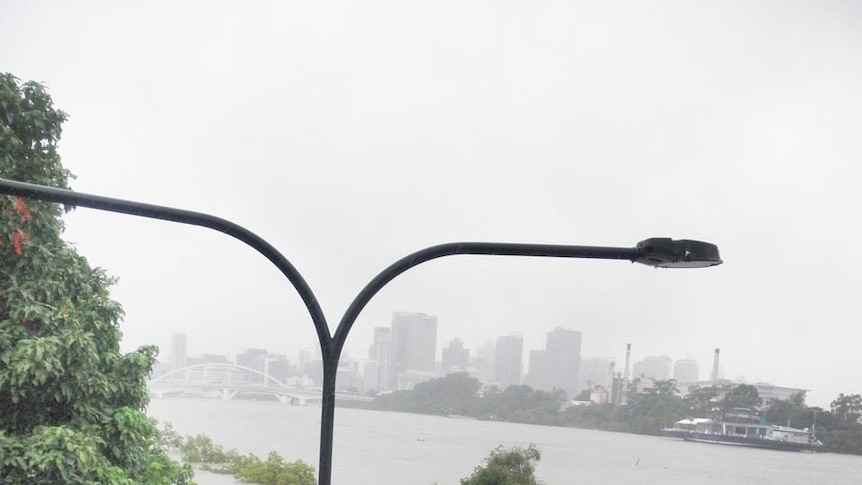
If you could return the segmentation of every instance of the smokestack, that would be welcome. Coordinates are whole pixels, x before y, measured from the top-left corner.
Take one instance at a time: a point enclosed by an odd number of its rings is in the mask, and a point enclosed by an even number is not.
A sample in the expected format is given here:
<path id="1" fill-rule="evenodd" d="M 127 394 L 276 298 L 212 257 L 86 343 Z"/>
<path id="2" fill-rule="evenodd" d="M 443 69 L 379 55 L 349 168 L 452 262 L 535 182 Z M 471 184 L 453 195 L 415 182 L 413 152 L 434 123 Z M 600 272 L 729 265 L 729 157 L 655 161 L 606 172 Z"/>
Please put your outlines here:
<path id="1" fill-rule="evenodd" d="M 719 359 L 720 352 L 719 348 L 715 348 L 713 366 L 711 379 L 714 386 L 718 383 L 718 379 Z"/>
<path id="2" fill-rule="evenodd" d="M 630 360 L 631 344 L 628 342 L 627 347 L 624 374 L 621 393 L 622 391 L 621 403 L 625 404 L 627 399 L 627 395 L 629 387 L 630 369 Z"/>

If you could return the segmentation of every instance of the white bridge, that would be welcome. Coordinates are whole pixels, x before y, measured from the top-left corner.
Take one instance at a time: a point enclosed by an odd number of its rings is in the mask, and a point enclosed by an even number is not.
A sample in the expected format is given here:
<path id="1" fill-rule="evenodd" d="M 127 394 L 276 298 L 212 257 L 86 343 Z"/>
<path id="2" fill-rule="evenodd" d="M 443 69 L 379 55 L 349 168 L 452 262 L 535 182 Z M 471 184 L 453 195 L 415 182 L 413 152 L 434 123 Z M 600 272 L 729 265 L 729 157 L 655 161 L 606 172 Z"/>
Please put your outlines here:
<path id="1" fill-rule="evenodd" d="M 297 405 L 320 404 L 322 392 L 320 388 L 300 388 L 288 385 L 256 369 L 227 363 L 204 363 L 177 369 L 150 380 L 147 384 L 150 395 L 156 398 L 181 395 L 231 400 L 242 394 L 247 396 L 262 395 L 274 396 L 279 402 Z M 369 397 L 338 393 L 335 401 L 367 402 L 373 400 Z"/>

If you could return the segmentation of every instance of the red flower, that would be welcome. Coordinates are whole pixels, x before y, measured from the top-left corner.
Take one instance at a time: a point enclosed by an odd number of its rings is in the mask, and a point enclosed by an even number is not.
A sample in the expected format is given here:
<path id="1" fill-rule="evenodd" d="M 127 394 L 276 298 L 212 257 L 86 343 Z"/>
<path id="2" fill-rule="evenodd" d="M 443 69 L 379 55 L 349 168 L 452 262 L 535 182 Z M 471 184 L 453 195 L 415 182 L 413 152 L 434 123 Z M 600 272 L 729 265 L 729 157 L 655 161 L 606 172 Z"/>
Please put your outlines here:
<path id="1" fill-rule="evenodd" d="M 13 236 L 13 246 L 15 251 L 18 256 L 22 256 L 22 243 L 29 240 L 29 235 L 20 229 L 16 229 L 16 230 Z"/>
<path id="2" fill-rule="evenodd" d="M 16 197 L 15 204 L 16 208 L 20 215 L 22 222 L 27 222 L 29 216 L 29 212 L 25 202 L 21 197 Z"/>

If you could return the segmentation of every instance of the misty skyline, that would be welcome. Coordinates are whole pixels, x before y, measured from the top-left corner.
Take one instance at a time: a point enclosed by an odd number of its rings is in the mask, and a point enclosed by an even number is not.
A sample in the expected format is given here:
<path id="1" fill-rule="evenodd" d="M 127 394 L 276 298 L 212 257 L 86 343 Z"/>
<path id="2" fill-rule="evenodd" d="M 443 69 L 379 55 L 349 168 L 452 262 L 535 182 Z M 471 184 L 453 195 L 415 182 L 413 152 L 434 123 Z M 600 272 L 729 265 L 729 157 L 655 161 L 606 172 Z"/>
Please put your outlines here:
<path id="1" fill-rule="evenodd" d="M 785 383 L 772 381 L 767 378 L 755 381 L 750 380 L 743 374 L 729 376 L 725 374 L 723 360 L 719 362 L 718 370 L 713 368 L 713 356 L 708 364 L 691 358 L 689 352 L 682 356 L 653 355 L 646 349 L 634 349 L 629 363 L 630 379 L 645 377 L 661 380 L 673 379 L 687 382 L 712 380 L 712 371 L 717 371 L 716 378 L 737 383 L 757 383 L 788 387 L 792 387 Z M 293 365 L 303 362 L 300 354 L 313 355 L 319 361 L 320 353 L 318 348 L 300 349 L 297 355 L 283 353 L 277 348 L 260 346 L 223 353 L 212 352 L 205 349 L 199 353 L 186 353 L 188 357 L 218 356 L 235 361 L 238 356 L 250 350 L 264 350 L 271 355 L 285 356 Z M 605 355 L 584 354 L 581 348 L 580 361 L 603 361 L 607 363 L 603 368 L 603 377 L 609 379 L 610 364 L 613 364 L 613 374 L 623 376 L 625 368 L 625 357 L 621 358 Z M 174 342 L 181 341 L 184 350 L 189 342 L 194 342 L 194 336 L 185 334 L 173 334 L 171 346 L 162 348 L 160 362 L 176 368 L 172 363 L 176 360 L 174 346 Z M 536 348 L 521 348 L 520 384 L 531 385 L 526 379 L 530 371 L 531 352 L 546 350 L 547 344 Z M 475 347 L 464 347 L 469 353 L 470 366 L 481 362 L 480 348 L 499 342 L 500 338 L 510 338 L 512 335 L 499 335 L 494 338 L 485 339 L 484 343 Z M 435 363 L 440 376 L 448 374 L 444 361 L 444 352 L 453 340 L 460 342 L 460 338 L 456 336 L 450 341 L 442 342 L 437 340 Z M 365 354 L 359 355 L 345 354 L 341 360 L 341 365 L 350 362 L 363 362 L 376 359 Z M 655 367 L 648 365 L 656 360 L 667 359 L 666 369 L 655 371 Z M 685 377 L 681 378 L 677 376 L 681 371 L 675 367 L 686 363 Z M 585 382 L 584 370 L 581 370 L 581 384 Z M 473 368 L 471 372 L 481 374 L 481 369 Z M 369 347 L 374 347 L 373 340 L 369 340 Z M 691 363 L 695 364 L 694 369 L 689 368 Z M 561 329 L 568 331 L 577 331 L 573 329 Z M 500 380 L 495 375 L 492 380 Z"/>
<path id="2" fill-rule="evenodd" d="M 720 348 L 726 375 L 808 389 L 810 404 L 825 406 L 840 393 L 861 393 L 862 383 L 847 378 L 857 367 L 862 331 L 858 307 L 862 258 L 853 248 L 860 237 L 862 126 L 862 4 L 855 2 L 555 2 L 539 5 L 445 1 L 414 5 L 385 2 L 312 4 L 204 2 L 30 2 L 15 0 L 0 3 L 0 69 L 47 85 L 57 107 L 69 113 L 58 151 L 73 174 L 72 189 L 216 214 L 258 233 L 286 255 L 314 289 L 332 328 L 360 289 L 388 264 L 420 248 L 451 241 L 496 241 L 629 247 L 652 236 L 703 240 L 718 244 L 724 265 L 700 270 L 658 270 L 627 262 L 459 256 L 423 264 L 392 281 L 363 310 L 346 344 L 351 356 L 365 355 L 374 327 L 388 325 L 392 311 L 424 312 L 439 317 L 438 342 L 458 337 L 472 350 L 492 336 L 522 332 L 525 349 L 540 348 L 546 333 L 557 326 L 582 330 L 584 355 L 624 359 L 627 342 L 637 355 L 689 356 L 708 368 L 714 348 Z M 66 236 L 91 263 L 120 278 L 111 295 L 125 307 L 123 349 L 156 343 L 165 358 L 172 332 L 206 336 L 205 342 L 189 338 L 188 354 L 233 352 L 250 347 L 272 347 L 290 355 L 317 346 L 316 334 L 295 291 L 270 263 L 237 241 L 208 230 L 78 208 L 65 216 Z"/>

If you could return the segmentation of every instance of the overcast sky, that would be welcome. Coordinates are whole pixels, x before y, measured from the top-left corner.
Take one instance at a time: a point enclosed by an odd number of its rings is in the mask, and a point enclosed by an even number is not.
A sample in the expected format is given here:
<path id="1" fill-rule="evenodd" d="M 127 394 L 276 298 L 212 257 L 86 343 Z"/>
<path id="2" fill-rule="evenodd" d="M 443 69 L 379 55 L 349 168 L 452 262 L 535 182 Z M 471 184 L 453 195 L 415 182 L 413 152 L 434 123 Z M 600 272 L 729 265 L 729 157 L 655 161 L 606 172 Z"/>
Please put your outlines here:
<path id="1" fill-rule="evenodd" d="M 421 311 L 439 317 L 438 346 L 458 335 L 471 348 L 507 332 L 523 332 L 526 350 L 543 347 L 545 332 L 559 326 L 583 331 L 583 355 L 624 358 L 626 342 L 632 343 L 634 360 L 653 354 L 699 360 L 702 378 L 708 377 L 714 347 L 721 347 L 724 376 L 812 390 L 808 403 L 826 406 L 839 393 L 862 393 L 859 365 L 862 330 L 860 315 L 862 167 L 862 2 L 516 2 L 498 1 L 414 2 L 70 2 L 6 1 L 0 3 L 0 70 L 47 84 L 57 106 L 70 114 L 60 148 L 65 165 L 78 176 L 73 189 L 212 213 L 239 223 L 275 244 L 306 277 L 333 326 L 354 295 L 379 271 L 398 258 L 432 244 L 462 240 L 629 246 L 654 235 L 718 243 L 725 265 L 705 270 L 657 270 L 627 262 L 459 256 L 428 263 L 396 279 L 367 306 L 347 343 L 350 356 L 365 357 L 374 326 L 389 325 L 393 311 Z M 67 216 L 67 236 L 92 263 L 121 278 L 113 293 L 126 309 L 124 348 L 156 342 L 167 356 L 171 332 L 186 332 L 189 353 L 235 354 L 250 346 L 290 355 L 316 346 L 316 335 L 295 291 L 270 263 L 242 243 L 208 230 L 81 209 Z"/>

